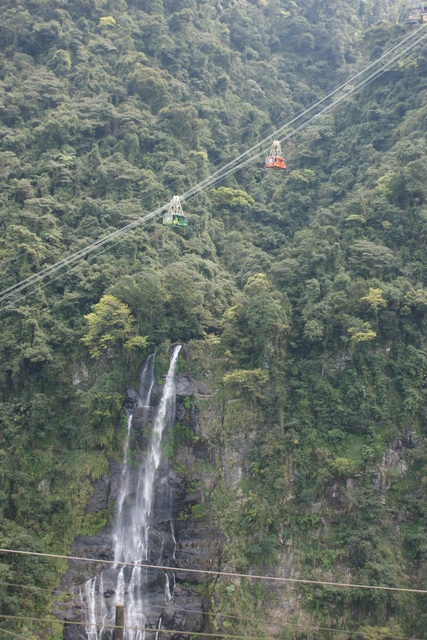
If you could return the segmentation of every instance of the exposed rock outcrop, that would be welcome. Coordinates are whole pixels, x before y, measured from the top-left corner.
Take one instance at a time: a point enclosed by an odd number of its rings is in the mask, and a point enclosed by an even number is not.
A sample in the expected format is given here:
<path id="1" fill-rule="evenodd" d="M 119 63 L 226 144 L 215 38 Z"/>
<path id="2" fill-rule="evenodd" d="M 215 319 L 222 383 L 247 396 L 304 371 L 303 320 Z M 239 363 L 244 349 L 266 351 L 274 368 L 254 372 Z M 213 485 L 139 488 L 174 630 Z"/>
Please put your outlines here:
<path id="1" fill-rule="evenodd" d="M 198 435 L 196 447 L 181 446 L 174 460 L 163 460 L 158 470 L 159 481 L 154 498 L 152 521 L 150 527 L 150 563 L 175 567 L 174 571 L 166 572 L 162 569 L 147 571 L 146 579 L 147 599 L 147 628 L 157 629 L 161 617 L 163 627 L 178 631 L 171 638 L 176 640 L 203 629 L 206 606 L 198 586 L 206 581 L 206 576 L 188 570 L 218 568 L 222 545 L 220 534 L 215 527 L 194 517 L 192 508 L 204 499 L 200 474 L 197 469 L 197 462 L 210 456 L 207 443 L 203 438 L 198 412 L 187 400 L 193 398 L 194 392 L 206 397 L 212 392 L 201 382 L 193 382 L 187 374 L 176 383 L 176 419 L 184 423 Z M 67 624 L 64 629 L 63 640 L 86 640 L 85 627 L 85 613 L 87 602 L 84 585 L 92 577 L 102 575 L 103 598 L 114 598 L 116 585 L 110 566 L 105 562 L 114 560 L 113 524 L 109 523 L 93 536 L 78 535 L 71 550 L 73 556 L 98 560 L 94 564 L 83 561 L 70 562 L 68 571 L 63 577 L 57 591 L 58 599 L 53 608 L 55 615 L 66 622 L 82 624 Z M 115 460 L 110 462 L 109 473 L 93 483 L 93 493 L 86 507 L 86 514 L 95 514 L 103 509 L 111 511 L 118 497 L 123 464 Z M 139 406 L 140 394 L 131 387 L 127 390 L 128 396 L 126 408 L 133 411 L 134 437 L 139 448 L 146 450 L 147 436 L 153 416 L 154 407 L 159 403 L 162 395 L 162 386 L 154 382 L 151 395 L 151 407 Z M 173 583 L 173 597 L 167 601 L 165 592 Z M 72 594 L 71 600 L 62 598 L 62 594 Z M 164 491 L 168 492 L 169 500 L 165 499 Z M 102 587 L 96 582 L 96 592 Z"/>

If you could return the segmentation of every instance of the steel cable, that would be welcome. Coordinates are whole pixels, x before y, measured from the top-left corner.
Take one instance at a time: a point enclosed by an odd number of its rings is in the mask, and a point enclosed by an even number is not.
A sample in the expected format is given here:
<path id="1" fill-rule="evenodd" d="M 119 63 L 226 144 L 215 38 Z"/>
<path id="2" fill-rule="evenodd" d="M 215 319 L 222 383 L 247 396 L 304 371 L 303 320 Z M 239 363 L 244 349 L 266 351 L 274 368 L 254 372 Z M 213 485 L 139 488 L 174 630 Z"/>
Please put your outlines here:
<path id="1" fill-rule="evenodd" d="M 381 585 L 364 585 L 358 584 L 295 578 L 285 578 L 273 576 L 227 572 L 215 570 L 209 570 L 185 568 L 187 573 L 236 578 L 244 578 L 269 581 L 279 583 L 299 584 L 337 587 L 395 592 L 412 593 L 427 595 L 427 590 L 421 589 L 397 587 L 393 587 Z M 0 548 L 0 553 L 7 553 L 11 554 L 60 559 L 82 562 L 94 563 L 106 565 L 138 567 L 148 569 L 161 569 L 164 571 L 173 571 L 180 568 L 168 566 L 110 560 L 46 553 Z"/>
<path id="2" fill-rule="evenodd" d="M 352 83 L 355 79 L 365 73 L 387 55 L 398 49 L 406 42 L 421 30 L 425 28 L 424 24 L 412 34 L 406 38 L 360 72 L 351 78 L 321 100 L 285 125 L 268 136 L 219 170 L 196 185 L 180 196 L 181 200 L 185 200 L 195 196 L 203 190 L 216 184 L 262 155 L 263 150 L 236 165 L 236 163 L 272 138 L 276 137 L 293 123 L 300 119 L 307 113 L 323 103 L 333 95 Z M 119 236 L 128 232 L 159 215 L 169 207 L 169 202 L 155 210 L 139 218 L 110 234 L 90 244 L 84 248 L 12 286 L 0 292 L 0 302 L 1 302 L 54 273 L 58 270 L 64 268 Z M 392 64 L 409 53 L 427 37 L 424 35 L 411 44 L 355 86 L 300 125 L 280 140 L 284 141 L 292 137 L 308 126 L 316 119 L 345 100 L 355 92 L 372 81 L 386 70 Z"/>

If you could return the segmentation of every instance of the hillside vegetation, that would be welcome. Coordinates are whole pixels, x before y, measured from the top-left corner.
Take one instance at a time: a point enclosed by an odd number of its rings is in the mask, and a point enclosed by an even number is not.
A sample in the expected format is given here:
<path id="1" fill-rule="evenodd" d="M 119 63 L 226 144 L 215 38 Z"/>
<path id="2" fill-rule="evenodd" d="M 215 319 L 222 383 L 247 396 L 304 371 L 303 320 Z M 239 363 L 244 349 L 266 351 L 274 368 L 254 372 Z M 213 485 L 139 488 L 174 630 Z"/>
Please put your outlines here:
<path id="1" fill-rule="evenodd" d="M 207 497 L 203 513 L 219 523 L 227 539 L 223 563 L 234 570 L 264 572 L 286 566 L 301 577 L 427 589 L 426 323 L 427 297 L 427 48 L 425 44 L 339 108 L 320 119 L 284 148 L 289 171 L 272 175 L 257 161 L 185 204 L 189 225 L 185 231 L 166 228 L 158 220 L 123 236 L 121 241 L 0 305 L 0 547 L 67 554 L 75 535 L 93 525 L 83 517 L 92 482 L 107 471 L 110 458 L 122 456 L 125 387 L 135 381 L 138 367 L 157 345 L 180 341 L 190 344 L 195 375 L 209 376 L 223 418 L 211 440 L 221 457 L 236 436 L 247 440 L 242 480 L 231 485 L 218 467 L 216 487 Z M 303 4 L 285 0 L 3 0 L 0 30 L 0 285 L 1 291 L 172 199 L 264 137 L 406 35 L 406 29 L 395 24 L 401 3 L 372 0 L 308 0 Z M 427 622 L 425 595 L 301 587 L 297 589 L 299 613 L 292 622 L 348 630 L 335 637 L 368 640 L 423 635 Z M 66 563 L 0 555 L 0 598 L 2 615 L 48 617 L 52 623 L 0 620 L 0 626 L 34 639 L 61 638 L 61 626 L 51 614 L 52 594 Z M 213 610 L 258 617 L 274 609 L 269 592 L 252 586 L 218 583 L 210 594 Z M 282 623 L 276 638 L 332 638 L 329 631 L 312 632 Z M 254 635 L 254 623 L 239 621 L 229 632 Z M 14 588 L 6 583 L 40 587 L 46 591 Z"/>

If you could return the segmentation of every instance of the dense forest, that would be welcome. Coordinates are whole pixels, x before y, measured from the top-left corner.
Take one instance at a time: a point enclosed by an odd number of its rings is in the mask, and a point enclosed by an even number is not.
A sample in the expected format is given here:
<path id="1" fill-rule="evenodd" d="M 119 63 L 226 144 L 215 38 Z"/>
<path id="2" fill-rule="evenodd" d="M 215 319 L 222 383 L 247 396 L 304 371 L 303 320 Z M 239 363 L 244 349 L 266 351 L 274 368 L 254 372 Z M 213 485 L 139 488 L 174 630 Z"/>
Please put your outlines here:
<path id="1" fill-rule="evenodd" d="M 218 465 L 206 465 L 203 499 L 191 516 L 217 525 L 224 534 L 223 568 L 246 573 L 266 573 L 320 580 L 427 589 L 427 345 L 425 336 L 427 303 L 427 44 L 423 45 L 284 146 L 288 172 L 268 172 L 258 160 L 185 203 L 187 229 L 165 228 L 160 217 L 0 304 L 0 547 L 67 554 L 77 534 L 102 527 L 113 514 L 102 513 L 97 521 L 84 514 L 93 483 L 107 472 L 110 459 L 121 459 L 125 429 L 125 389 L 136 380 L 138 369 L 156 347 L 163 356 L 172 343 L 186 343 L 179 367 L 213 388 L 211 407 L 196 407 L 209 427 L 205 436 Z M 282 0 L 3 0 L 0 30 L 0 287 L 2 291 L 171 200 L 272 132 L 404 37 L 409 28 L 396 22 L 403 4 L 393 0 L 308 0 L 304 3 Z M 278 593 L 253 582 L 215 582 L 209 588 L 210 611 L 239 615 L 232 624 L 211 617 L 206 632 L 296 639 L 424 637 L 427 620 L 427 598 L 421 594 L 300 586 Z M 53 592 L 66 568 L 65 561 L 0 555 L 0 612 L 23 620 L 0 618 L 0 628 L 31 640 L 62 637 L 62 624 L 52 615 Z M 228 452 L 241 453 L 238 480 L 226 473 Z M 194 434 L 180 446 L 196 446 Z"/>

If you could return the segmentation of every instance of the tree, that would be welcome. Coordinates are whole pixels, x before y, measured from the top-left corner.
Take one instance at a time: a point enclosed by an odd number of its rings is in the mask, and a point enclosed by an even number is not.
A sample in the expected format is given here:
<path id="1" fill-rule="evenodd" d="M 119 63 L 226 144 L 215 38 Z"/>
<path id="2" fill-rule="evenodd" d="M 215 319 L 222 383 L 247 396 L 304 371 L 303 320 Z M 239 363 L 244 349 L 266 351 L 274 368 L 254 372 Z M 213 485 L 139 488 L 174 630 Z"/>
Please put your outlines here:
<path id="1" fill-rule="evenodd" d="M 383 291 L 381 289 L 369 288 L 369 293 L 365 296 L 361 298 L 361 302 L 367 302 L 375 311 L 377 331 L 378 331 L 378 308 L 387 306 L 387 302 L 382 295 Z"/>
<path id="2" fill-rule="evenodd" d="M 404 37 L 393 23 L 396 0 L 351 1 L 233 0 L 4 0 L 0 32 L 1 208 L 0 231 L 0 278 L 3 290 L 166 204 L 174 194 L 187 192 L 188 229 L 169 229 L 151 220 L 42 283 L 0 309 L 0 424 L 0 537 L 22 548 L 69 554 L 91 489 L 88 477 L 121 456 L 124 389 L 134 382 L 145 352 L 129 349 L 146 337 L 152 351 L 167 353 L 170 341 L 190 341 L 178 363 L 213 391 L 211 399 L 201 385 L 191 405 L 191 428 L 199 412 L 195 454 L 199 474 L 208 460 L 221 466 L 208 479 L 224 476 L 225 491 L 218 491 L 218 522 L 230 543 L 223 550 L 224 562 L 246 573 L 281 569 L 292 548 L 302 577 L 350 571 L 359 584 L 398 584 L 408 571 L 421 589 L 425 553 L 426 383 L 427 163 L 424 54 L 415 50 L 402 67 L 396 65 L 337 109 L 322 115 L 286 142 L 288 174 L 263 171 L 264 137 L 330 92 L 353 65 L 361 68 Z M 338 594 L 327 590 L 310 599 L 304 591 L 296 603 L 295 618 L 345 629 L 351 607 L 359 623 L 391 635 L 423 636 L 427 615 L 416 597 L 407 610 L 385 593 Z M 4 557 L 1 580 L 49 589 L 59 584 L 60 567 Z M 41 617 L 51 611 L 51 593 L 2 585 L 0 597 L 7 613 Z M 233 605 L 258 619 L 266 595 L 244 584 L 223 598 L 220 583 L 210 603 L 214 610 L 234 615 Z M 2 620 L 0 626 L 32 638 L 59 635 L 50 626 Z M 219 169 L 258 143 L 261 156 L 230 174 Z M 212 173 L 225 179 L 194 199 L 192 187 Z M 192 485 L 193 468 L 173 471 L 182 486 Z M 234 631 L 242 636 L 253 635 L 242 618 Z M 374 314 L 381 317 L 381 344 L 376 344 Z M 52 495 L 42 495 L 37 487 L 47 477 Z M 365 32 L 366 21 L 388 19 Z M 384 470 L 400 456 L 401 466 Z M 228 512 L 219 504 L 229 497 Z M 392 629 L 397 618 L 403 630 Z"/>
<path id="3" fill-rule="evenodd" d="M 253 401 L 262 396 L 264 387 L 268 381 L 269 376 L 267 371 L 260 369 L 249 370 L 237 369 L 224 375 L 223 380 L 226 387 L 240 395 L 246 396 Z"/>
<path id="4" fill-rule="evenodd" d="M 71 68 L 72 64 L 70 55 L 67 50 L 59 49 L 54 54 L 51 59 L 49 63 L 49 67 L 53 70 L 56 75 L 62 77 L 67 75 Z"/>
<path id="5" fill-rule="evenodd" d="M 107 27 L 105 28 L 111 27 L 111 28 L 115 26 L 116 24 L 116 20 L 111 16 L 105 16 L 100 18 L 98 26 L 103 27 Z"/>
<path id="6" fill-rule="evenodd" d="M 211 319 L 211 312 L 204 305 L 204 287 L 203 278 L 196 272 L 191 269 L 183 262 L 172 263 L 165 271 L 166 311 L 169 322 L 169 334 L 173 340 L 186 340 L 202 336 Z"/>
<path id="7" fill-rule="evenodd" d="M 100 356 L 103 351 L 114 351 L 123 348 L 127 351 L 146 347 L 146 338 L 137 335 L 134 326 L 135 321 L 128 306 L 113 296 L 106 294 L 94 307 L 94 311 L 84 317 L 87 323 L 87 333 L 83 336 L 82 341 L 88 348 L 92 358 L 96 358 Z"/>
<path id="8" fill-rule="evenodd" d="M 214 206 L 224 209 L 229 208 L 236 211 L 241 210 L 245 211 L 252 209 L 255 200 L 245 191 L 241 189 L 235 189 L 227 187 L 220 187 L 216 189 L 211 190 L 211 196 Z"/>
<path id="9" fill-rule="evenodd" d="M 371 328 L 370 324 L 366 322 L 361 322 L 363 323 L 359 323 L 357 327 L 349 327 L 348 332 L 350 335 L 352 344 L 355 345 L 375 339 L 377 334 Z"/>
<path id="10" fill-rule="evenodd" d="M 359 272 L 368 277 L 374 275 L 381 277 L 384 273 L 389 271 L 397 266 L 397 261 L 395 256 L 391 250 L 387 247 L 367 240 L 358 240 L 352 246 L 349 261 L 357 273 Z"/>
<path id="11" fill-rule="evenodd" d="M 396 620 L 392 620 L 385 626 L 380 627 L 376 626 L 362 626 L 360 630 L 364 640 L 393 640 L 399 636 L 403 636 L 404 632 L 400 624 L 398 624 Z"/>

